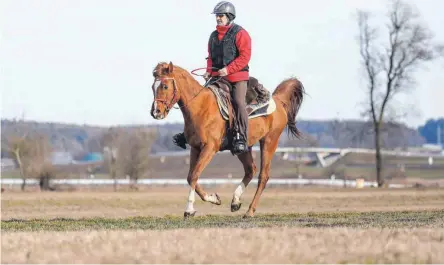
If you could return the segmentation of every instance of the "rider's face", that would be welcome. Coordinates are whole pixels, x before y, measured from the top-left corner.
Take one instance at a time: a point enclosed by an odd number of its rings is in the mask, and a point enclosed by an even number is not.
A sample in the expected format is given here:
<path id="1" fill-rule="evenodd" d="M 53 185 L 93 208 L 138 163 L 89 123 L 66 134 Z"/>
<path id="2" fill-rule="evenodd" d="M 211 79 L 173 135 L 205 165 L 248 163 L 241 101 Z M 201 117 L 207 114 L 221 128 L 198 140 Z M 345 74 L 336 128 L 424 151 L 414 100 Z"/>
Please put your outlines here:
<path id="1" fill-rule="evenodd" d="M 216 21 L 218 26 L 223 26 L 228 24 L 228 17 L 224 14 L 216 14 Z"/>

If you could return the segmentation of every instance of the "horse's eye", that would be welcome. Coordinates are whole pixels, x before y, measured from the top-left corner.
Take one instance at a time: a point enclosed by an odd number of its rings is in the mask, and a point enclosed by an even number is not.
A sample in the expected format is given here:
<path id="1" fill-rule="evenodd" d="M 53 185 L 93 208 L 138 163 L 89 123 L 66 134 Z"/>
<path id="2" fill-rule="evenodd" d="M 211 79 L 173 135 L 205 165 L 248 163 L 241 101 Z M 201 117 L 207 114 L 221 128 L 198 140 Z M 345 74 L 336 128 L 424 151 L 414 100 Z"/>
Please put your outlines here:
<path id="1" fill-rule="evenodd" d="M 165 89 L 167 89 L 169 87 L 165 84 L 163 84 L 162 88 Z"/>

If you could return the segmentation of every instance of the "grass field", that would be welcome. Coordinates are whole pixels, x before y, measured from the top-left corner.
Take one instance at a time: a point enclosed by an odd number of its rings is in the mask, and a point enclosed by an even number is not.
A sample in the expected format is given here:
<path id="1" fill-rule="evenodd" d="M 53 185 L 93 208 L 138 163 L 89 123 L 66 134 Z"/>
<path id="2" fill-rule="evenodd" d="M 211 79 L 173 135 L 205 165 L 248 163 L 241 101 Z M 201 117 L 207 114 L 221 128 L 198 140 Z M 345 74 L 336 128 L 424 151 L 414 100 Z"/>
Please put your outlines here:
<path id="1" fill-rule="evenodd" d="M 289 189 L 275 188 L 266 189 L 261 200 L 255 217 L 251 219 L 242 218 L 254 193 L 254 186 L 250 187 L 242 198 L 243 206 L 239 212 L 231 213 L 229 207 L 234 187 L 207 188 L 209 192 L 218 191 L 222 199 L 222 205 L 218 206 L 196 200 L 197 216 L 189 220 L 182 220 L 187 196 L 187 188 L 167 188 L 145 189 L 135 192 L 57 192 L 51 193 L 29 192 L 11 192 L 2 194 L 2 263 L 444 263 L 444 189 L 348 189 L 310 188 Z"/>

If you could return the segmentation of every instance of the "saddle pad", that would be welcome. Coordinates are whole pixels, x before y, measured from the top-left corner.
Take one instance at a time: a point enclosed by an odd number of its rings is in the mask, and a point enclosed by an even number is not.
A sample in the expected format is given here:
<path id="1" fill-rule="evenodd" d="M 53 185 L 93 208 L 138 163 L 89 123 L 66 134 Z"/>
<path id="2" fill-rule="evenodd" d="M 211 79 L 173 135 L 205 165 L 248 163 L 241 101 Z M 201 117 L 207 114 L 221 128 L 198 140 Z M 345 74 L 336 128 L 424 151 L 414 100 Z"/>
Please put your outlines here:
<path id="1" fill-rule="evenodd" d="M 225 120 L 229 120 L 227 99 L 217 86 L 209 85 L 208 88 L 213 92 L 216 97 L 219 109 L 222 116 Z M 274 100 L 271 96 L 269 101 L 267 105 L 266 105 L 261 108 L 257 109 L 250 113 L 249 114 L 248 119 L 257 118 L 255 117 L 265 116 L 270 114 L 274 112 L 276 108 L 276 105 Z M 251 106 L 247 106 L 247 108 L 249 107 Z"/>

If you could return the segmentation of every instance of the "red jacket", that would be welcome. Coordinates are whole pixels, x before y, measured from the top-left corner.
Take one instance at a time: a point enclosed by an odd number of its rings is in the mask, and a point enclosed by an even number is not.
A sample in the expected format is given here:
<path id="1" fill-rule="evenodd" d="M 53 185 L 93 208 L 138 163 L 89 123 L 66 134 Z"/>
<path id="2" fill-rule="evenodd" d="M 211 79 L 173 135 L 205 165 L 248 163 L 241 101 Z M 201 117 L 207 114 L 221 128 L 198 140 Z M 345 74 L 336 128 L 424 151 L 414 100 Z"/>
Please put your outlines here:
<path id="1" fill-rule="evenodd" d="M 239 51 L 239 56 L 229 64 L 226 68 L 227 68 L 228 76 L 224 77 L 231 82 L 235 82 L 249 80 L 249 72 L 245 71 L 238 72 L 242 69 L 249 63 L 251 56 L 251 39 L 248 33 L 244 28 L 237 33 L 236 38 L 236 45 Z M 217 39 L 221 40 L 225 34 L 232 25 L 225 26 L 215 26 L 219 34 Z M 208 46 L 207 71 L 213 76 L 218 76 L 218 72 L 211 72 L 212 63 L 211 59 L 210 46 Z"/>

